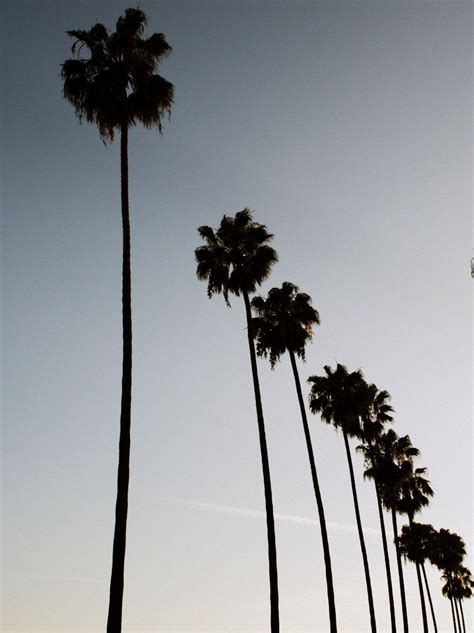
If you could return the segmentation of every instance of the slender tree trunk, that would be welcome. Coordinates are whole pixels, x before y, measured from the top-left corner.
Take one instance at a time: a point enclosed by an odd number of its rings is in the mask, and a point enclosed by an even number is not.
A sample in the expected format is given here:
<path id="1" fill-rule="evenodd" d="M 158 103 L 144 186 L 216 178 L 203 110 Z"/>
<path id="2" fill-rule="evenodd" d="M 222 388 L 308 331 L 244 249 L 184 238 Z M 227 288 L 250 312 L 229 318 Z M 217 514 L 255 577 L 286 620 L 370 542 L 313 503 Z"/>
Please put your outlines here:
<path id="1" fill-rule="evenodd" d="M 466 633 L 466 627 L 463 610 L 462 601 L 463 600 L 459 599 L 459 608 L 461 616 L 463 627 L 463 632 Z"/>
<path id="2" fill-rule="evenodd" d="M 453 602 L 454 604 L 457 621 L 458 629 L 460 633 L 461 633 L 462 629 L 460 617 L 458 607 L 458 602 L 456 598 L 453 598 Z"/>
<path id="3" fill-rule="evenodd" d="M 351 483 L 356 519 L 363 562 L 365 574 L 370 617 L 371 629 L 372 633 L 376 633 L 377 629 L 376 624 L 375 613 L 372 590 L 369 568 L 364 536 L 361 521 L 357 494 L 354 474 L 352 461 L 347 433 L 344 426 L 342 428 L 350 474 Z"/>
<path id="4" fill-rule="evenodd" d="M 418 562 L 415 562 L 417 577 L 418 584 L 420 597 L 421 609 L 422 613 L 423 631 L 424 633 L 428 633 L 428 624 L 427 619 L 426 606 L 424 596 L 423 585 L 421 576 L 420 565 Z M 409 524 L 411 529 L 413 529 L 413 517 L 409 515 Z"/>
<path id="5" fill-rule="evenodd" d="M 419 590 L 421 607 L 422 614 L 423 630 L 424 633 L 428 633 L 428 624 L 427 617 L 425 600 L 424 596 L 423 585 L 421 576 L 420 565 L 419 563 L 415 563 Z"/>
<path id="6" fill-rule="evenodd" d="M 449 598 L 451 606 L 452 615 L 454 628 L 454 633 L 458 633 L 456 622 L 455 612 L 454 609 L 453 598 Z M 459 633 L 461 633 L 460 630 Z"/>
<path id="7" fill-rule="evenodd" d="M 280 628 L 279 619 L 279 607 L 277 561 L 273 505 L 270 472 L 262 404 L 259 383 L 253 333 L 251 309 L 248 293 L 243 291 L 243 295 L 246 312 L 248 331 L 248 339 L 254 387 L 257 416 L 264 486 L 266 513 L 268 548 L 270 592 L 271 626 L 271 633 L 279 633 Z"/>
<path id="8" fill-rule="evenodd" d="M 392 517 L 392 521 L 394 536 L 394 541 L 396 552 L 397 563 L 399 579 L 400 593 L 402 609 L 403 621 L 403 627 L 404 633 L 408 633 L 409 631 L 407 611 L 406 599 L 404 583 L 403 572 L 401 557 L 399 549 L 398 536 L 398 530 L 397 525 L 396 512 L 393 506 L 391 511 Z"/>
<path id="9" fill-rule="evenodd" d="M 330 552 L 323 503 L 320 491 L 315 462 L 310 432 L 300 382 L 295 356 L 293 351 L 289 350 L 290 359 L 293 372 L 303 425 L 314 491 L 316 499 L 320 525 L 324 557 L 325 565 L 330 627 L 330 633 L 337 633 L 336 610 Z"/>
<path id="10" fill-rule="evenodd" d="M 391 624 L 391 629 L 392 633 L 396 633 L 396 623 L 394 599 L 389 556 L 386 532 L 384 520 L 383 511 L 380 495 L 377 482 L 374 480 L 375 487 L 380 521 L 384 555 L 388 589 Z"/>
<path id="11" fill-rule="evenodd" d="M 438 631 L 436 619 L 430 591 L 428 582 L 424 563 L 422 563 L 421 568 L 422 570 L 425 583 L 426 591 L 428 598 L 431 613 L 433 622 L 434 630 L 435 633 L 438 633 Z"/>
<path id="12" fill-rule="evenodd" d="M 131 305 L 130 227 L 129 205 L 128 194 L 128 126 L 124 123 L 121 128 L 121 195 L 123 239 L 122 295 L 123 351 L 122 387 L 120 426 L 119 455 L 114 533 L 109 605 L 107 625 L 107 633 L 120 633 L 121 629 L 124 580 L 124 570 L 126 543 L 126 533 L 128 506 L 129 469 L 130 453 L 131 399 L 132 377 L 132 330 Z"/>

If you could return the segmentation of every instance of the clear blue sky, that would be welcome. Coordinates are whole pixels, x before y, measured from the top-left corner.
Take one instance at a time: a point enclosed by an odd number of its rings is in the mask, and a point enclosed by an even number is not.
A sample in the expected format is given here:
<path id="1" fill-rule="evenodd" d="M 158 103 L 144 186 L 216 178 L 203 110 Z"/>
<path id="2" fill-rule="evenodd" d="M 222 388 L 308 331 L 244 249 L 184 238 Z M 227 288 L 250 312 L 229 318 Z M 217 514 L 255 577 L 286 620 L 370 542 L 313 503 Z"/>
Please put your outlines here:
<path id="1" fill-rule="evenodd" d="M 397 429 L 419 447 L 436 495 L 419 520 L 457 531 L 472 546 L 471 324 L 472 6 L 470 2 L 259 2 L 144 2 L 140 6 L 149 16 L 148 32 L 163 31 L 174 50 L 160 72 L 175 85 L 176 103 L 162 135 L 136 128 L 130 134 L 134 343 L 132 463 L 124 613 L 125 631 L 269 631 L 269 613 L 263 490 L 243 306 L 237 298 L 228 309 L 220 296 L 208 301 L 205 285 L 196 280 L 193 250 L 200 242 L 196 229 L 249 206 L 273 234 L 280 260 L 262 293 L 288 279 L 310 295 L 322 318 L 300 374 L 304 378 L 340 361 L 392 393 Z M 105 627 L 114 515 L 121 372 L 121 239 L 118 144 L 104 148 L 94 127 L 79 124 L 70 105 L 61 98 L 60 64 L 71 54 L 66 29 L 91 27 L 97 20 L 112 28 L 127 2 L 9 1 L 1 9 L 2 88 L 1 107 L 2 301 L 3 631 L 100 631 Z M 302 431 L 287 358 L 273 372 L 263 361 L 260 365 L 275 503 L 283 631 L 327 631 L 327 612 L 321 544 Z M 363 575 L 342 438 L 312 415 L 311 425 L 327 518 L 341 631 L 369 630 Z M 373 486 L 362 480 L 362 461 L 356 457 L 359 492 L 381 632 L 389 629 L 384 570 Z M 429 571 L 441 631 L 452 628 L 449 603 L 441 597 L 437 572 Z M 412 632 L 421 629 L 414 569 L 405 567 Z"/>

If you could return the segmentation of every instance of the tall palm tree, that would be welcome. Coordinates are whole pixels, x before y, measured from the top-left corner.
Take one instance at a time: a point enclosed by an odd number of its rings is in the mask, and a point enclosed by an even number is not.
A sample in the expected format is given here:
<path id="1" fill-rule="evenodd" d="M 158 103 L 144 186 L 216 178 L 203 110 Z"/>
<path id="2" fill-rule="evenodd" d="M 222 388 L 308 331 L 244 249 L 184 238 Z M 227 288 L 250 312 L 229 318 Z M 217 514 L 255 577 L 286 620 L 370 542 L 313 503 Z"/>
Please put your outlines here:
<path id="1" fill-rule="evenodd" d="M 462 537 L 448 529 L 441 528 L 437 533 L 432 551 L 432 556 L 431 561 L 442 573 L 442 579 L 446 582 L 442 589 L 443 593 L 450 601 L 455 633 L 457 631 L 456 614 L 459 620 L 452 584 L 452 580 L 457 569 L 461 566 L 466 554 L 466 548 Z M 459 633 L 461 628 L 459 624 Z"/>
<path id="2" fill-rule="evenodd" d="M 466 627 L 462 603 L 464 599 L 468 599 L 472 597 L 472 589 L 474 586 L 474 581 L 471 573 L 469 569 L 462 565 L 460 565 L 450 574 L 448 589 L 452 595 L 453 599 L 459 608 L 459 612 L 461 617 L 463 633 L 466 633 Z"/>
<path id="3" fill-rule="evenodd" d="M 122 298 L 123 353 L 119 453 L 115 522 L 107 631 L 116 633 L 121 630 L 128 500 L 131 411 L 132 360 L 131 275 L 130 248 L 130 223 L 128 181 L 128 129 L 138 122 L 147 127 L 156 126 L 161 133 L 163 116 L 170 113 L 173 102 L 173 86 L 157 73 L 158 63 L 170 53 L 171 49 L 163 34 L 157 33 L 146 39 L 142 37 L 147 21 L 146 15 L 139 9 L 129 8 L 117 20 L 115 32 L 110 32 L 99 22 L 88 30 L 73 30 L 66 32 L 75 40 L 72 47 L 74 57 L 65 61 L 61 72 L 64 83 L 63 95 L 72 104 L 79 119 L 96 125 L 103 142 L 113 142 L 116 130 L 120 131 L 121 143 L 121 204 L 123 237 Z"/>
<path id="4" fill-rule="evenodd" d="M 378 437 L 375 451 L 372 455 L 372 466 L 365 470 L 364 476 L 373 479 L 377 482 L 382 503 L 385 508 L 391 513 L 397 562 L 404 633 L 409 631 L 405 589 L 402 564 L 399 544 L 397 520 L 397 504 L 399 499 L 402 482 L 412 473 L 411 459 L 419 454 L 419 450 L 412 445 L 408 435 L 399 437 L 393 429 L 389 429 Z"/>
<path id="5" fill-rule="evenodd" d="M 268 546 L 270 590 L 271 633 L 279 633 L 278 579 L 277 572 L 277 559 L 271 481 L 262 404 L 257 368 L 250 300 L 249 296 L 269 275 L 272 267 L 278 260 L 275 250 L 268 244 L 274 236 L 267 231 L 265 226 L 254 221 L 250 210 L 246 208 L 232 217 L 224 215 L 218 229 L 214 230 L 208 226 L 202 226 L 197 230 L 206 243 L 195 250 L 195 255 L 197 262 L 197 278 L 208 282 L 207 292 L 210 299 L 213 294 L 222 293 L 229 306 L 229 292 L 244 299 L 247 323 L 247 333 L 254 388 L 265 496 Z"/>
<path id="6" fill-rule="evenodd" d="M 393 421 L 392 413 L 393 409 L 389 403 L 391 396 L 386 390 L 380 390 L 373 384 L 368 385 L 370 407 L 364 416 L 362 416 L 361 433 L 362 444 L 356 447 L 356 450 L 363 453 L 366 466 L 369 468 L 373 467 L 375 458 L 377 441 L 384 429 L 385 424 Z M 396 622 L 394 598 L 389 555 L 387 538 L 386 533 L 381 496 L 378 482 L 374 478 L 374 484 L 378 509 L 386 573 L 391 625 L 391 629 L 392 633 L 396 633 Z"/>
<path id="7" fill-rule="evenodd" d="M 361 417 L 365 415 L 370 405 L 368 389 L 361 370 L 349 373 L 345 365 L 337 364 L 336 370 L 332 370 L 329 366 L 324 366 L 325 376 L 311 376 L 308 380 L 312 385 L 309 397 L 310 410 L 314 413 L 320 413 L 322 420 L 342 430 L 348 464 L 358 532 L 365 574 L 371 629 L 372 633 L 376 633 L 376 619 L 368 560 L 360 513 L 349 441 L 349 437 L 360 437 L 361 431 Z"/>
<path id="8" fill-rule="evenodd" d="M 422 571 L 427 595 L 429 603 L 435 633 L 438 631 L 434 608 L 425 568 L 425 560 L 431 560 L 433 546 L 437 533 L 431 524 L 423 524 L 412 521 L 411 525 L 403 525 L 399 537 L 399 544 L 400 552 L 404 559 L 419 565 Z"/>
<path id="9" fill-rule="evenodd" d="M 461 623 L 460 609 L 458 608 L 459 587 L 456 582 L 455 571 L 445 571 L 441 577 L 445 583 L 442 587 L 442 594 L 450 599 L 454 628 L 455 633 L 463 633 L 464 628 Z"/>
<path id="10" fill-rule="evenodd" d="M 400 496 L 397 505 L 397 509 L 400 514 L 407 514 L 409 521 L 409 525 L 413 526 L 415 514 L 428 505 L 430 499 L 434 494 L 429 481 L 423 476 L 426 472 L 427 468 L 414 468 L 412 460 L 408 460 L 411 469 L 401 484 L 400 489 Z M 415 563 L 421 604 L 423 628 L 424 633 L 428 633 L 428 627 L 426 610 L 421 573 L 421 566 L 419 561 L 415 559 Z"/>
<path id="11" fill-rule="evenodd" d="M 289 282 L 284 282 L 280 288 L 272 288 L 269 292 L 266 300 L 259 296 L 253 299 L 251 305 L 257 316 L 253 321 L 256 338 L 258 355 L 269 359 L 273 369 L 284 353 L 288 351 L 292 368 L 302 421 L 320 524 L 325 566 L 330 626 L 331 633 L 336 633 L 337 626 L 334 590 L 329 544 L 324 510 L 315 463 L 314 454 L 297 365 L 296 356 L 305 361 L 305 345 L 312 340 L 314 325 L 320 325 L 319 314 L 311 305 L 311 297 L 304 293 L 300 293 L 298 287 Z"/>

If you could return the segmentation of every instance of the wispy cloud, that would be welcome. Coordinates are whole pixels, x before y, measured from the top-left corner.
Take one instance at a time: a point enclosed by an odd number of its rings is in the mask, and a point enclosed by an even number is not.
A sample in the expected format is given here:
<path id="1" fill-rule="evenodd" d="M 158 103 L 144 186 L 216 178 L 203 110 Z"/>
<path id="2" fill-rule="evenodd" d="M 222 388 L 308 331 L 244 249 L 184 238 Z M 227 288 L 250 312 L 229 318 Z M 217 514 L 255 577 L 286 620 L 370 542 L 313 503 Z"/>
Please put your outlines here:
<path id="1" fill-rule="evenodd" d="M 178 499 L 173 500 L 184 504 L 191 509 L 203 512 L 254 518 L 260 519 L 265 517 L 265 512 L 263 511 L 205 502 L 192 500 Z M 280 513 L 275 513 L 275 520 L 277 521 L 294 523 L 302 525 L 315 526 L 319 526 L 319 520 L 292 514 Z M 327 526 L 328 530 L 353 532 L 357 531 L 357 525 L 334 522 L 327 522 Z M 364 532 L 368 533 L 379 534 L 378 529 L 364 527 Z"/>

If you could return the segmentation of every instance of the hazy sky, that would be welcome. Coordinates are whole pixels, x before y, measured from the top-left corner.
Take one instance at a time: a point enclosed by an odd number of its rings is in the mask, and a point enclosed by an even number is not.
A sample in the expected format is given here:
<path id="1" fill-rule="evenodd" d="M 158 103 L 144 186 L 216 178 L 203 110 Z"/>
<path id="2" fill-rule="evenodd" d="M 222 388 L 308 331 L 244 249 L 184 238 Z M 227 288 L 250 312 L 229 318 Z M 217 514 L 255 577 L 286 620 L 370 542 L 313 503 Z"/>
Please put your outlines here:
<path id="1" fill-rule="evenodd" d="M 148 32 L 163 31 L 174 50 L 159 71 L 175 85 L 176 103 L 163 135 L 137 128 L 130 133 L 134 350 L 131 475 L 124 615 L 125 631 L 269 631 L 267 552 L 262 479 L 243 303 L 235 298 L 229 310 L 220 296 L 210 301 L 195 275 L 194 248 L 200 244 L 196 226 L 217 226 L 222 216 L 249 206 L 273 234 L 280 260 L 262 293 L 288 279 L 310 295 L 322 318 L 300 376 L 321 373 L 324 365 L 342 362 L 392 393 L 397 433 L 411 435 L 437 495 L 419 520 L 459 532 L 472 550 L 471 308 L 471 227 L 472 5 L 468 2 L 190 1 L 144 2 L 139 5 L 149 16 Z M 127 2 L 9 1 L 2 4 L 2 165 L 3 631 L 101 631 L 106 622 L 116 486 L 121 372 L 121 235 L 118 143 L 104 148 L 95 128 L 80 124 L 61 95 L 60 64 L 71 54 L 66 29 L 89 28 L 98 20 L 112 28 Z M 265 362 L 259 362 L 276 514 L 282 630 L 328 630 L 322 548 L 301 423 L 287 358 L 272 373 Z M 364 580 L 342 437 L 313 415 L 310 421 L 329 531 L 340 630 L 350 632 L 370 630 Z M 390 627 L 374 486 L 362 480 L 361 458 L 354 458 L 381 633 Z M 421 629 L 415 569 L 405 566 L 411 632 Z M 441 597 L 437 571 L 428 571 L 441 631 L 452 629 L 449 602 Z"/>

